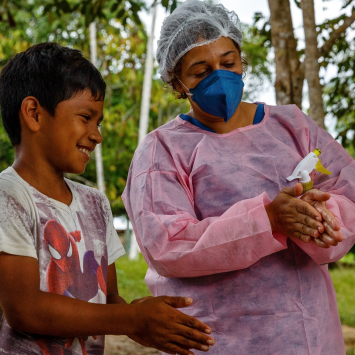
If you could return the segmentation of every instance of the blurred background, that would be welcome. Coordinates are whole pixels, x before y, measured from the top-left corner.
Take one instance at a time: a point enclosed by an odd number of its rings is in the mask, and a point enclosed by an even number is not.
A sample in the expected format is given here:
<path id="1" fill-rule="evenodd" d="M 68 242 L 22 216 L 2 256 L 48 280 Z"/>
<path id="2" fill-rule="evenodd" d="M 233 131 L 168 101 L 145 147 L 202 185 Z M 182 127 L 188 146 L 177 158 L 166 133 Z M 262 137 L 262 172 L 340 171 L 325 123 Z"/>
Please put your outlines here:
<path id="1" fill-rule="evenodd" d="M 103 142 L 93 155 L 84 174 L 77 176 L 69 173 L 67 177 L 105 192 L 110 202 L 115 217 L 115 226 L 128 252 L 128 256 L 117 261 L 117 274 L 120 293 L 128 301 L 150 294 L 143 281 L 147 266 L 139 253 L 136 242 L 121 199 L 130 163 L 139 141 L 149 132 L 171 120 L 179 114 L 189 110 L 188 101 L 175 99 L 171 89 L 160 80 L 155 55 L 160 29 L 164 18 L 179 4 L 178 0 L 0 0 L 0 69 L 17 53 L 23 51 L 33 44 L 50 41 L 81 50 L 99 69 L 107 84 L 107 89 L 102 127 Z M 264 102 L 271 105 L 296 104 L 322 127 L 325 127 L 355 158 L 355 0 L 222 0 L 217 2 L 237 13 L 243 25 L 243 38 L 242 52 L 248 62 L 248 67 L 245 73 L 245 90 L 243 100 Z M 348 354 L 355 354 L 355 247 L 351 252 L 339 262 L 330 265 L 332 277 L 336 288 L 340 315 L 346 340 Z M 13 163 L 14 153 L 3 127 L 0 122 L 0 172 Z M 157 354 L 134 346 L 122 339 L 117 343 L 109 343 L 106 354 Z"/>

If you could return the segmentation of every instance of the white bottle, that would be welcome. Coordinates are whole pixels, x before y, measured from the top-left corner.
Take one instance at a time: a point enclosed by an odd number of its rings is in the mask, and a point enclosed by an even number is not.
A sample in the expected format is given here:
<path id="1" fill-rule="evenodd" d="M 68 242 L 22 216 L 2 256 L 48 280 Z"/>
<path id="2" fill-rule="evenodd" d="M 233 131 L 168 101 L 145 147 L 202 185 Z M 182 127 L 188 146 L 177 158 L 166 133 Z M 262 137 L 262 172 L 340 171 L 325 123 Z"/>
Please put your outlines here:
<path id="1" fill-rule="evenodd" d="M 297 178 L 303 187 L 303 193 L 313 188 L 313 183 L 311 179 L 310 175 L 313 170 L 320 172 L 327 175 L 333 174 L 325 168 L 321 163 L 321 160 L 318 158 L 321 153 L 321 150 L 317 148 L 317 149 L 307 155 L 296 167 L 293 172 L 290 176 L 286 178 L 288 181 L 292 181 Z"/>

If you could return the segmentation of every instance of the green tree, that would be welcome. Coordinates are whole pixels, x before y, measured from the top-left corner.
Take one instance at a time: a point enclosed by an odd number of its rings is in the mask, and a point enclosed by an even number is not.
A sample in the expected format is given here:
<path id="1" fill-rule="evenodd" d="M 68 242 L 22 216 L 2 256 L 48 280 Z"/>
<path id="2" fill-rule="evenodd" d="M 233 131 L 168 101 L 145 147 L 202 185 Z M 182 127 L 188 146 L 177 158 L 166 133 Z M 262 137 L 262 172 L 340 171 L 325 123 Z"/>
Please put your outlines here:
<path id="1" fill-rule="evenodd" d="M 277 104 L 297 104 L 301 109 L 303 93 L 303 83 L 307 78 L 309 88 L 310 114 L 313 119 L 317 119 L 319 125 L 324 127 L 324 111 L 320 100 L 322 87 L 319 82 L 319 68 L 318 64 L 326 69 L 331 62 L 337 64 L 343 61 L 342 56 L 349 59 L 352 54 L 352 44 L 354 40 L 354 32 L 352 28 L 355 21 L 355 8 L 352 0 L 344 1 L 343 7 L 352 10 L 350 17 L 343 15 L 315 26 L 313 0 L 295 0 L 296 5 L 303 8 L 303 14 L 306 44 L 306 48 L 299 49 L 298 41 L 295 36 L 292 21 L 290 5 L 290 0 L 268 0 L 271 14 L 270 19 L 264 17 L 258 13 L 255 17 L 255 24 L 263 23 L 257 34 L 265 37 L 265 43 L 274 53 L 276 76 L 275 84 Z M 341 56 L 337 56 L 340 49 Z"/>

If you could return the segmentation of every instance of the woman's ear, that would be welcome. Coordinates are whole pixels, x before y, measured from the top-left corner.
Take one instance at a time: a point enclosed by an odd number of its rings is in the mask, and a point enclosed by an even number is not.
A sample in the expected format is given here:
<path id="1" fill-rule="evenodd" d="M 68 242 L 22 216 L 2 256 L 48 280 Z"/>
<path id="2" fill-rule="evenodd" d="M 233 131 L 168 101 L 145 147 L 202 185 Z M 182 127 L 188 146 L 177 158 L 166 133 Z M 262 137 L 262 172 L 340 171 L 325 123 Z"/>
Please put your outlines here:
<path id="1" fill-rule="evenodd" d="M 182 85 L 179 80 L 175 77 L 174 77 L 171 82 L 174 89 L 181 93 L 185 93 L 185 91 Z"/>
<path id="2" fill-rule="evenodd" d="M 31 131 L 36 132 L 40 129 L 41 125 L 43 109 L 36 98 L 31 96 L 29 96 L 24 99 L 21 105 L 20 113 L 26 125 Z"/>

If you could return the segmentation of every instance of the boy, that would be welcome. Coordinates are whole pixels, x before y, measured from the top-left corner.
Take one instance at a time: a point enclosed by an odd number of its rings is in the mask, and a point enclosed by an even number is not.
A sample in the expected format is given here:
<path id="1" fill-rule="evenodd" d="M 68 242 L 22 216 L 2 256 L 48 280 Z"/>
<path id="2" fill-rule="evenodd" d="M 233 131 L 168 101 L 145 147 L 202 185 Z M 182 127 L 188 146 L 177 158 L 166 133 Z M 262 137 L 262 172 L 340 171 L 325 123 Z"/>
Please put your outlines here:
<path id="1" fill-rule="evenodd" d="M 193 354 L 188 349 L 194 348 L 207 351 L 214 340 L 201 332 L 210 333 L 210 328 L 197 320 L 174 309 L 191 305 L 192 299 L 163 297 L 137 300 L 128 305 L 118 294 L 114 261 L 125 253 L 113 227 L 110 206 L 105 196 L 93 189 L 73 182 L 62 177 L 64 172 L 79 174 L 83 172 L 93 150 L 102 140 L 98 127 L 102 119 L 105 84 L 99 72 L 79 51 L 63 47 L 53 43 L 43 43 L 15 56 L 2 71 L 0 79 L 0 100 L 3 123 L 15 150 L 15 163 L 0 174 L 0 305 L 4 314 L 0 323 L 0 353 L 8 354 L 104 354 L 104 334 L 126 334 L 143 345 L 155 347 L 168 353 Z"/>

